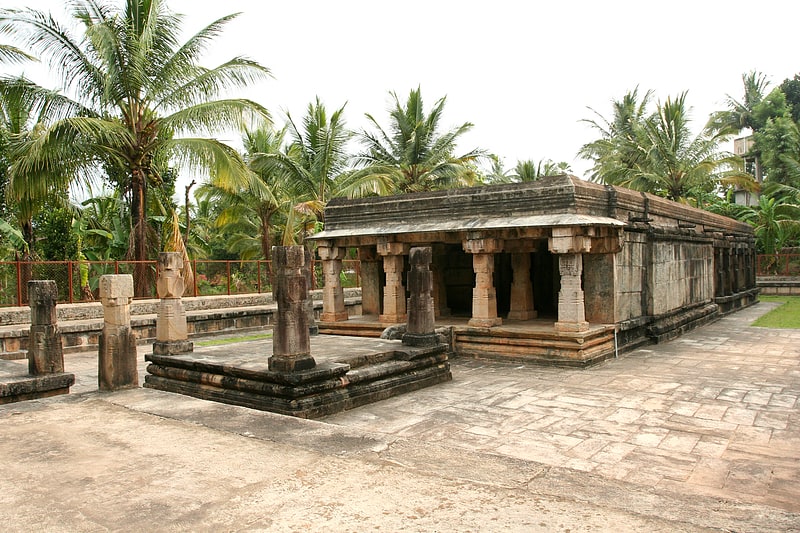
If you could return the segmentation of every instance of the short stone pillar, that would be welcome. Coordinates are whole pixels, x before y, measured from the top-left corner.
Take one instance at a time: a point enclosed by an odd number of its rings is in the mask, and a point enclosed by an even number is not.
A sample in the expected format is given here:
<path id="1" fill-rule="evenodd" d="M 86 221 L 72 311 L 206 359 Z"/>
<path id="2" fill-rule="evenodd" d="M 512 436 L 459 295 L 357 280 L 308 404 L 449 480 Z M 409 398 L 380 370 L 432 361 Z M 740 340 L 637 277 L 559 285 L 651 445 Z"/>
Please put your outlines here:
<path id="1" fill-rule="evenodd" d="M 585 331 L 589 329 L 589 325 L 585 318 L 585 309 L 584 294 L 581 283 L 582 265 L 582 253 L 559 254 L 559 270 L 561 278 L 558 300 L 558 320 L 553 326 L 557 331 L 574 332 Z"/>
<path id="2" fill-rule="evenodd" d="M 58 295 L 56 282 L 52 280 L 29 280 L 28 285 L 28 300 L 31 311 L 31 325 L 29 335 L 28 360 L 29 374 L 38 375 L 64 372 L 64 361 L 61 335 L 57 323 L 56 303 Z"/>
<path id="3" fill-rule="evenodd" d="M 177 252 L 160 252 L 158 258 L 157 292 L 160 299 L 157 309 L 156 338 L 153 347 L 153 353 L 160 355 L 167 355 L 185 353 L 193 351 L 193 343 L 188 340 L 188 334 L 186 316 L 181 298 L 184 291 L 184 280 L 182 275 L 183 261 L 181 254 Z"/>
<path id="4" fill-rule="evenodd" d="M 318 247 L 318 252 L 321 258 L 324 278 L 323 297 L 323 310 L 320 321 L 326 322 L 347 321 L 348 315 L 345 306 L 343 289 L 341 283 L 342 260 L 346 253 L 346 248 L 333 246 L 332 242 L 321 241 Z"/>
<path id="5" fill-rule="evenodd" d="M 531 258 L 529 252 L 512 253 L 511 258 L 513 277 L 511 288 L 510 309 L 508 316 L 508 320 L 529 320 L 537 317 L 537 313 L 534 307 L 534 302 L 533 285 L 530 278 Z"/>
<path id="6" fill-rule="evenodd" d="M 308 296 L 306 278 L 303 269 L 305 259 L 303 246 L 277 246 L 272 248 L 272 258 L 276 273 L 273 294 L 278 306 L 277 317 L 273 331 L 273 355 L 269 358 L 268 365 L 270 370 L 280 372 L 295 372 L 314 368 L 317 364 L 310 353 L 310 339 L 307 316 L 304 306 Z"/>
<path id="7" fill-rule="evenodd" d="M 406 332 L 402 337 L 402 344 L 413 346 L 428 346 L 438 344 L 438 340 L 435 331 L 435 321 L 434 302 L 432 294 L 433 284 L 433 279 L 430 267 L 432 259 L 432 247 L 416 247 L 410 249 L 409 258 L 411 269 L 408 274 L 408 284 L 410 295 L 407 306 L 408 312 L 408 318 Z"/>
<path id="8" fill-rule="evenodd" d="M 406 311 L 406 291 L 403 282 L 403 275 L 405 264 L 405 256 L 408 252 L 409 244 L 394 242 L 378 242 L 377 249 L 379 255 L 383 256 L 383 264 L 385 275 L 385 282 L 383 302 L 383 311 L 378 320 L 383 324 L 393 324 L 405 322 L 407 318 Z"/>
<path id="9" fill-rule="evenodd" d="M 306 279 L 307 295 L 304 305 L 306 311 L 308 324 L 309 334 L 314 336 L 319 334 L 319 328 L 315 316 L 314 307 L 314 303 L 310 292 L 313 287 L 313 274 L 312 270 L 313 266 L 312 254 L 308 248 L 304 247 L 304 260 L 303 273 Z"/>
<path id="10" fill-rule="evenodd" d="M 491 327 L 501 325 L 503 321 L 497 314 L 496 290 L 494 286 L 493 276 L 494 270 L 494 254 L 502 249 L 501 241 L 491 238 L 485 238 L 481 236 L 473 236 L 463 243 L 464 251 L 473 255 L 473 268 L 475 276 L 475 284 L 472 297 L 472 316 L 467 325 L 478 327 Z"/>
<path id="11" fill-rule="evenodd" d="M 133 277 L 129 274 L 120 275 L 102 275 L 99 282 L 99 293 L 104 313 L 104 325 L 99 341 L 98 364 L 98 386 L 101 391 L 112 391 L 121 389 L 138 387 L 138 376 L 136 338 L 131 329 L 130 305 L 134 295 Z"/>

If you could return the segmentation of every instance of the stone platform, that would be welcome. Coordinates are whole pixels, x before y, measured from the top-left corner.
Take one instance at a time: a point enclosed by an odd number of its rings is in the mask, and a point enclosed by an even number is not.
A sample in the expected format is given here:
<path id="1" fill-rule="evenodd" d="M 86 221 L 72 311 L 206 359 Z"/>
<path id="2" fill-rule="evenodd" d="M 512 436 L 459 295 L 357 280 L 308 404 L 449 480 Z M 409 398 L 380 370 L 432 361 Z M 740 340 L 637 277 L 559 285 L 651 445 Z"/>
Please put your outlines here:
<path id="1" fill-rule="evenodd" d="M 75 383 L 75 376 L 70 373 L 53 373 L 33 376 L 28 373 L 28 361 L 22 362 L 0 360 L 0 404 L 4 404 L 16 402 L 49 397 L 62 394 L 68 394 L 71 386 Z"/>
<path id="2" fill-rule="evenodd" d="M 447 344 L 421 348 L 406 347 L 399 341 L 345 337 L 336 337 L 334 344 L 330 337 L 323 335 L 311 338 L 312 354 L 317 363 L 314 369 L 296 372 L 279 372 L 268 370 L 269 353 L 242 354 L 227 346 L 196 353 L 172 355 L 147 354 L 144 358 L 151 363 L 147 369 L 144 387 L 171 392 L 303 418 L 315 418 L 349 409 L 418 389 L 451 380 Z"/>

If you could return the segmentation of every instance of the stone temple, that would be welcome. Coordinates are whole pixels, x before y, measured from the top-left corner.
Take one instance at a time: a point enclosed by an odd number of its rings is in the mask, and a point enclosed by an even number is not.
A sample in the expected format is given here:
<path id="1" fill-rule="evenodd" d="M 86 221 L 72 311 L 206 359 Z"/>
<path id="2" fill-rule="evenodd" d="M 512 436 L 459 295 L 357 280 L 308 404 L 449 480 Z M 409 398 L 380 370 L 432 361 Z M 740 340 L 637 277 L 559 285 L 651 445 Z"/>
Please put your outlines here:
<path id="1" fill-rule="evenodd" d="M 454 352 L 459 355 L 584 366 L 645 343 L 663 341 L 757 301 L 754 234 L 747 224 L 645 193 L 587 182 L 565 174 L 534 182 L 352 200 L 335 198 L 325 209 L 325 230 L 315 236 L 325 278 L 320 332 L 331 334 L 377 336 L 387 326 L 406 322 L 408 257 L 411 247 L 432 247 L 433 296 L 436 327 L 451 326 Z M 357 248 L 361 266 L 362 316 L 347 316 L 339 273 L 348 249 Z"/>

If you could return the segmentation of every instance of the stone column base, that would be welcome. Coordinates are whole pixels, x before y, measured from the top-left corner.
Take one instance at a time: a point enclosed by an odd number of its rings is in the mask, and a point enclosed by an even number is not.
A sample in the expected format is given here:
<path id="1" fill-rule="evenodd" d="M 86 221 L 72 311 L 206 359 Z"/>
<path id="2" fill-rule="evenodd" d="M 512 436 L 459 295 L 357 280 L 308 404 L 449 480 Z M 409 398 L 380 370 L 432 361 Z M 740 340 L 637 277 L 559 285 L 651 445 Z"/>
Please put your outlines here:
<path id="1" fill-rule="evenodd" d="M 193 352 L 193 342 L 186 340 L 179 340 L 177 341 L 155 341 L 153 344 L 153 353 L 157 355 L 172 355 Z"/>
<path id="2" fill-rule="evenodd" d="M 512 320 L 528 320 L 537 318 L 538 314 L 534 309 L 529 311 L 510 311 L 507 316 L 507 319 Z"/>
<path id="3" fill-rule="evenodd" d="M 419 347 L 432 346 L 440 344 L 437 333 L 423 334 L 404 333 L 401 340 L 403 345 L 415 347 Z"/>
<path id="4" fill-rule="evenodd" d="M 492 327 L 502 325 L 502 318 L 498 317 L 493 318 L 471 318 L 468 323 L 469 326 L 476 327 Z"/>
<path id="5" fill-rule="evenodd" d="M 316 366 L 316 360 L 309 354 L 305 355 L 291 356 L 271 356 L 268 360 L 268 367 L 270 371 L 279 372 L 293 372 L 314 369 Z"/>
<path id="6" fill-rule="evenodd" d="M 581 332 L 589 330 L 589 323 L 585 321 L 581 322 L 558 322 L 554 323 L 554 328 L 556 331 L 569 332 Z"/>
<path id="7" fill-rule="evenodd" d="M 333 322 L 346 321 L 350 318 L 346 310 L 341 312 L 325 312 L 321 313 L 320 318 L 320 322 Z"/>

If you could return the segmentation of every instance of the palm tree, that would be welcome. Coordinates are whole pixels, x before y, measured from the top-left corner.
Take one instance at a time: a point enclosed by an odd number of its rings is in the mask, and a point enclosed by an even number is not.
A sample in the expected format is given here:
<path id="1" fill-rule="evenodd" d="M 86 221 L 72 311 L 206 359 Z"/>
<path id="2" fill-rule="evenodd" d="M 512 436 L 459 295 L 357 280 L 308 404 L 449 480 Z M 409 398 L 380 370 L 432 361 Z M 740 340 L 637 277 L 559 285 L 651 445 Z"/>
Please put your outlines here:
<path id="1" fill-rule="evenodd" d="M 563 174 L 571 171 L 569 164 L 565 162 L 561 162 L 557 163 L 549 159 L 542 159 L 537 162 L 529 159 L 530 160 L 522 160 L 518 161 L 513 171 L 512 177 L 512 181 L 521 182 L 526 182 L 535 181 L 543 177 Z"/>
<path id="2" fill-rule="evenodd" d="M 754 70 L 742 75 L 744 94 L 741 102 L 727 94 L 726 102 L 728 109 L 716 112 L 712 114 L 706 127 L 718 135 L 725 136 L 738 135 L 745 127 L 757 132 L 763 125 L 754 114 L 755 107 L 764 99 L 769 82 L 764 74 Z"/>
<path id="3" fill-rule="evenodd" d="M 366 114 L 367 118 L 374 128 L 375 132 L 361 131 L 360 138 L 365 150 L 356 156 L 356 164 L 362 169 L 360 174 L 370 175 L 390 184 L 392 194 L 435 190 L 470 185 L 476 180 L 477 174 L 472 164 L 488 155 L 483 150 L 474 149 L 459 156 L 454 155 L 458 140 L 474 126 L 468 122 L 444 132 L 439 131 L 446 98 L 439 99 L 427 115 L 424 108 L 420 87 L 410 92 L 404 106 L 395 92 L 390 93 L 394 101 L 390 111 L 390 126 L 388 131 L 384 130 L 372 115 Z"/>
<path id="4" fill-rule="evenodd" d="M 219 95 L 269 76 L 268 70 L 257 63 L 241 57 L 236 57 L 210 70 L 199 65 L 200 58 L 213 39 L 236 15 L 222 16 L 180 45 L 181 18 L 169 11 L 163 0 L 126 0 L 120 9 L 100 0 L 77 0 L 72 3 L 72 14 L 84 32 L 77 38 L 46 13 L 34 10 L 5 10 L 0 13 L 0 31 L 17 38 L 22 44 L 47 61 L 55 76 L 62 79 L 80 107 L 80 113 L 53 123 L 17 166 L 17 173 L 24 174 L 39 168 L 56 169 L 69 162 L 78 167 L 79 172 L 90 176 L 101 167 L 119 170 L 124 179 L 120 184 L 131 204 L 132 234 L 129 256 L 138 261 L 148 259 L 147 188 L 160 186 L 162 175 L 170 165 L 195 171 L 207 171 L 215 179 L 230 186 L 246 184 L 247 168 L 234 149 L 215 139 L 189 136 L 199 132 L 206 135 L 268 120 L 268 113 L 262 106 L 245 99 L 217 99 Z M 137 295 L 147 290 L 147 269 L 143 263 L 135 271 Z"/>

